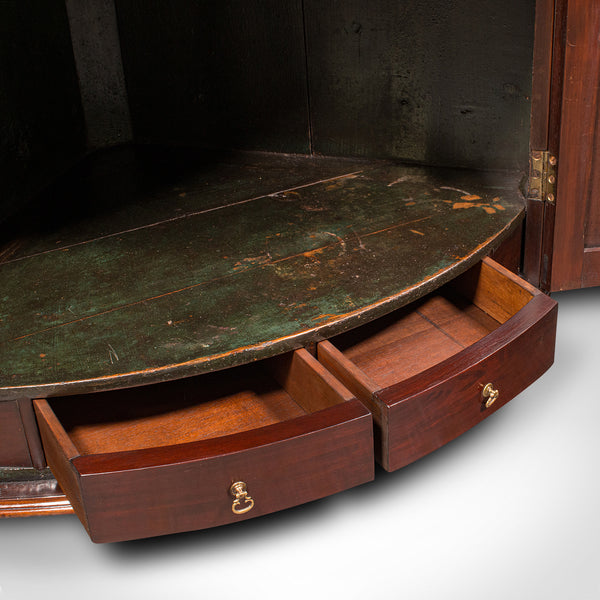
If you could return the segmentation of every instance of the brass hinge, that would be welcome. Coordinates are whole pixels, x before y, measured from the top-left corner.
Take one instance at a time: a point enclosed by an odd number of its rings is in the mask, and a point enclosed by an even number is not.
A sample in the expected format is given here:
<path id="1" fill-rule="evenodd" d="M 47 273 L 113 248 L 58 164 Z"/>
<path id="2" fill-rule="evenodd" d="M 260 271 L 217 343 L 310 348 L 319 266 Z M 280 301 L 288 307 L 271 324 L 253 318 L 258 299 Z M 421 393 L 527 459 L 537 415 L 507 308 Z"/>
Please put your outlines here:
<path id="1" fill-rule="evenodd" d="M 532 151 L 530 157 L 530 167 L 528 193 L 528 198 L 554 204 L 556 200 L 557 158 L 555 155 L 547 151 Z"/>

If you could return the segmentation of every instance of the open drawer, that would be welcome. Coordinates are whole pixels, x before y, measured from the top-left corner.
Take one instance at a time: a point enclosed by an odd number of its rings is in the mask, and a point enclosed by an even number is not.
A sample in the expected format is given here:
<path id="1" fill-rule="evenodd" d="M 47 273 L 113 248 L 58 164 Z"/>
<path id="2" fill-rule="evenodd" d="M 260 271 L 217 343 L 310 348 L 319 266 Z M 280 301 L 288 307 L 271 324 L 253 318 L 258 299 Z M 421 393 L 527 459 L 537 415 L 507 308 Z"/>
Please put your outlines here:
<path id="1" fill-rule="evenodd" d="M 317 499 L 371 480 L 374 472 L 372 421 L 369 411 L 304 349 L 255 364 L 175 382 L 84 396 L 34 400 L 35 408 L 48 463 L 94 542 L 106 542 L 133 539 L 216 526 L 268 513 Z"/>
<path id="2" fill-rule="evenodd" d="M 554 301 L 490 259 L 484 261 L 436 292 L 413 304 L 374 322 L 319 344 L 317 358 L 372 410 L 376 429 L 376 457 L 386 470 L 395 470 L 412 462 L 445 444 L 478 423 L 514 397 L 544 373 L 553 362 L 555 341 L 557 305 Z"/>

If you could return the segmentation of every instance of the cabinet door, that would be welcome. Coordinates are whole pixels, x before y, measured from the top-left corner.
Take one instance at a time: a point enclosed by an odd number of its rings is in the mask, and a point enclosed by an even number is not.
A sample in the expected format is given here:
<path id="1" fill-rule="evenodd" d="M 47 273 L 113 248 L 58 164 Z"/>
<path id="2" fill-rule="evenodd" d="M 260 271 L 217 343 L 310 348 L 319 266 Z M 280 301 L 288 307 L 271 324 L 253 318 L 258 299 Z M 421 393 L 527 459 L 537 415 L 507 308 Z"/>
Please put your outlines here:
<path id="1" fill-rule="evenodd" d="M 554 220 L 554 227 L 545 233 L 543 256 L 548 263 L 542 265 L 542 283 L 548 290 L 555 291 L 600 285 L 600 161 L 597 150 L 600 146 L 600 88 L 600 2 L 587 0 L 556 0 L 553 89 L 554 132 L 551 115 L 550 142 L 554 136 L 558 157 L 558 172 L 555 208 L 550 211 L 550 220 L 546 222 L 546 229 Z"/>

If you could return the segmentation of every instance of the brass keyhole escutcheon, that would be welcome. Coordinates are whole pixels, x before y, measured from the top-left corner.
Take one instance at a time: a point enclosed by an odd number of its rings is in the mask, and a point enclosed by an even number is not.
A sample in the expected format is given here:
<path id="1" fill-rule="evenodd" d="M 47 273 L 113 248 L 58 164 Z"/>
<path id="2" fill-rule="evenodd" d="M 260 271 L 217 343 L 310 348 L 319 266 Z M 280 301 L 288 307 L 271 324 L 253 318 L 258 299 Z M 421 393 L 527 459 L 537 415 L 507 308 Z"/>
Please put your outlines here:
<path id="1" fill-rule="evenodd" d="M 499 390 L 495 389 L 494 388 L 492 383 L 488 383 L 483 389 L 482 393 L 482 397 L 485 401 L 485 407 L 490 408 L 495 402 L 499 396 Z"/>
<path id="2" fill-rule="evenodd" d="M 234 500 L 231 509 L 234 514 L 240 515 L 249 512 L 254 506 L 254 501 L 248 493 L 246 483 L 241 481 L 239 481 L 232 484 L 229 491 Z"/>

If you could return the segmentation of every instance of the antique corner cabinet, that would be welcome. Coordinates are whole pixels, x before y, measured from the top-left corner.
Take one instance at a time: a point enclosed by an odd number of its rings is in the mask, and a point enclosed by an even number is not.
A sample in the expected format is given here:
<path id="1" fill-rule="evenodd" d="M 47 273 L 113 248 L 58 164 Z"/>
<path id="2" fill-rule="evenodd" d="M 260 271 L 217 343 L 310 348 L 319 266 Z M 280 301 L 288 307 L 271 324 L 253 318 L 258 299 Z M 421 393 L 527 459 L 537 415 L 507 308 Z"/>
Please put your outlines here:
<path id="1" fill-rule="evenodd" d="M 95 542 L 111 542 L 203 528 L 250 518 L 316 499 L 373 479 L 375 460 L 391 472 L 443 446 L 512 399 L 550 367 L 555 352 L 556 306 L 549 292 L 600 284 L 600 181 L 595 163 L 598 115 L 600 2 L 585 0 L 428 0 L 422 3 L 405 0 L 228 0 L 221 2 L 125 0 L 23 2 L 15 0 L 0 3 L 0 167 L 3 188 L 0 219 L 0 512 L 5 517 L 75 512 Z"/>

